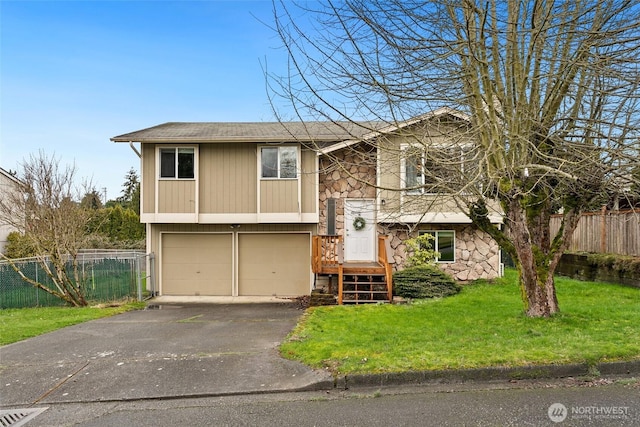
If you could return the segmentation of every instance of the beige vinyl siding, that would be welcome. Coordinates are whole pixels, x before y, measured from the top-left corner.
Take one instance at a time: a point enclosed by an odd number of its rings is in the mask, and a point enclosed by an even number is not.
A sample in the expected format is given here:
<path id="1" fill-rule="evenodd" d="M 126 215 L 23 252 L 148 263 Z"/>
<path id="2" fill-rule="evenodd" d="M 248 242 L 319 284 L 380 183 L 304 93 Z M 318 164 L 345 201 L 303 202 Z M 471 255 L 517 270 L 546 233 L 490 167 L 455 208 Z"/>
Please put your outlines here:
<path id="1" fill-rule="evenodd" d="M 158 213 L 196 213 L 196 198 L 195 196 L 196 180 L 158 180 Z"/>
<path id="2" fill-rule="evenodd" d="M 317 210 L 318 197 L 317 180 L 318 173 L 317 156 L 315 152 L 310 150 L 302 150 L 301 158 L 301 190 L 302 204 L 301 211 L 304 213 L 315 213 Z"/>
<path id="3" fill-rule="evenodd" d="M 142 171 L 141 175 L 142 201 L 142 213 L 155 213 L 155 191 L 156 173 L 155 144 L 142 144 Z"/>
<path id="4" fill-rule="evenodd" d="M 143 164 L 142 179 L 142 214 L 201 214 L 200 221 L 215 222 L 225 215 L 241 214 L 245 215 L 260 214 L 298 214 L 317 215 L 318 204 L 317 175 L 317 156 L 313 150 L 302 150 L 299 159 L 300 174 L 298 179 L 260 179 L 258 162 L 261 143 L 205 143 L 197 144 L 197 180 L 181 180 L 157 179 L 157 147 L 168 144 L 149 144 L 142 144 Z M 149 216 L 144 221 L 174 221 L 175 218 L 164 218 Z M 273 221 L 278 222 L 278 218 L 261 218 L 267 222 Z M 314 221 L 308 215 L 304 221 Z M 214 221 L 209 215 L 218 215 Z"/>
<path id="5" fill-rule="evenodd" d="M 295 213 L 299 212 L 298 188 L 298 179 L 270 179 L 270 180 L 260 180 L 260 213 Z"/>
<path id="6" fill-rule="evenodd" d="M 401 155 L 400 146 L 404 139 L 398 138 L 393 139 L 385 138 L 379 141 L 382 147 L 379 151 L 379 160 L 378 164 L 379 170 L 379 199 L 385 203 L 380 206 L 380 210 L 383 215 L 393 213 L 400 213 L 402 197 L 400 190 L 401 186 Z"/>
<path id="7" fill-rule="evenodd" d="M 200 177 L 200 213 L 257 213 L 257 189 L 256 144 L 201 144 L 199 153 Z"/>
<path id="8" fill-rule="evenodd" d="M 448 213 L 453 212 L 461 212 L 461 210 L 452 197 L 441 195 L 441 196 L 429 194 L 421 195 L 403 194 L 402 208 L 403 214 L 421 214 L 425 212 L 429 212 L 433 213 L 438 212 Z"/>

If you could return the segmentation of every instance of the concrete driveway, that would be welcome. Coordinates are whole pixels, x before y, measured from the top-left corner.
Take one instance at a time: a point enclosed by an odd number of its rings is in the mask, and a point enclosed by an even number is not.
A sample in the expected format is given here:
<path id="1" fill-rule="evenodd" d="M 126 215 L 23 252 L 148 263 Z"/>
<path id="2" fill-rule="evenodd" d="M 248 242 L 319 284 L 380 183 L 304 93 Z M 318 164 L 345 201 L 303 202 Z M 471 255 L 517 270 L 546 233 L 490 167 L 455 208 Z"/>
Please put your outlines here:
<path id="1" fill-rule="evenodd" d="M 293 303 L 228 304 L 164 304 L 155 309 L 136 311 L 73 326 L 0 348 L 1 407 L 23 407 L 28 405 L 65 402 L 113 401 L 198 396 L 217 396 L 248 393 L 333 388 L 333 380 L 327 372 L 310 370 L 301 364 L 283 359 L 278 355 L 277 346 L 295 325 L 302 312 Z"/>

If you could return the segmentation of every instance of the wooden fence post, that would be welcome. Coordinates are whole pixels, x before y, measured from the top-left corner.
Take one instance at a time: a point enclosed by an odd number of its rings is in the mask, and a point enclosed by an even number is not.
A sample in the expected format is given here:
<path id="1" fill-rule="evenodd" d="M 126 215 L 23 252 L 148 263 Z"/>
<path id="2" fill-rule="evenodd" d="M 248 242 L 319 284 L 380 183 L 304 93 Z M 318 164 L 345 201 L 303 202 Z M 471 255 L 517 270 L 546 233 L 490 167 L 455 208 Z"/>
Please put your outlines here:
<path id="1" fill-rule="evenodd" d="M 601 238 L 600 252 L 602 253 L 606 253 L 607 251 L 607 241 L 606 214 L 606 209 L 607 209 L 606 205 L 603 205 L 601 209 L 601 216 L 602 214 L 601 223 L 601 233 L 600 240 Z"/>

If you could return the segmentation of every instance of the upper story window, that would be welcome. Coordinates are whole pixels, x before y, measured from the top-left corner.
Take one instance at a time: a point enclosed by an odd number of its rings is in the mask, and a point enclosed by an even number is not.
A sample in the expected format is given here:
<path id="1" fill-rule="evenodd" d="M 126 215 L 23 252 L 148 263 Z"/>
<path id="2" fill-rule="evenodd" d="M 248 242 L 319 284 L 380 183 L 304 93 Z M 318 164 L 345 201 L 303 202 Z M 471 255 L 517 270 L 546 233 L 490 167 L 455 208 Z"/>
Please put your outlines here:
<path id="1" fill-rule="evenodd" d="M 418 194 L 423 192 L 425 183 L 424 166 L 425 165 L 424 152 L 422 148 L 415 146 L 409 146 L 403 149 L 402 166 L 402 172 L 401 170 L 403 189 L 404 187 L 409 194 Z"/>
<path id="2" fill-rule="evenodd" d="M 472 178 L 477 170 L 477 165 L 472 156 L 471 147 L 462 145 L 450 146 L 431 146 L 428 151 L 423 145 L 409 145 L 402 147 L 401 170 L 401 184 L 406 194 L 441 193 L 446 193 L 461 188 L 468 180 Z"/>
<path id="3" fill-rule="evenodd" d="M 297 178 L 298 151 L 296 146 L 286 146 L 282 147 L 261 147 L 261 178 L 286 179 L 293 179 Z"/>
<path id="4" fill-rule="evenodd" d="M 194 148 L 160 148 L 160 178 L 194 179 L 195 173 L 195 164 L 194 160 L 195 152 Z"/>

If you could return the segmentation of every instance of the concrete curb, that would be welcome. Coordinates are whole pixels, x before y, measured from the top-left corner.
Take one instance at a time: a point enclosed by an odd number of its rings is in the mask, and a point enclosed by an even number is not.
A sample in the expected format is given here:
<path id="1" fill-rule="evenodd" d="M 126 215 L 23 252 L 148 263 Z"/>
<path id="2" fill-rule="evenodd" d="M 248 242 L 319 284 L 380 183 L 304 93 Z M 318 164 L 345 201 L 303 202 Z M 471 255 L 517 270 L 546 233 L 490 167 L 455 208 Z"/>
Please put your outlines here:
<path id="1" fill-rule="evenodd" d="M 293 393 L 313 391 L 327 391 L 336 389 L 336 385 L 334 381 L 330 380 L 321 380 L 314 383 L 298 387 L 286 388 L 233 391 L 190 393 L 159 395 L 148 396 L 130 397 L 107 398 L 101 399 L 84 399 L 51 401 L 43 399 L 42 404 L 50 405 L 63 404 L 113 403 L 124 403 L 154 401 L 165 401 L 187 399 L 199 399 L 240 396 L 267 395 L 285 393 Z M 3 409 L 18 406 L 30 406 L 34 404 L 26 401 L 25 403 L 4 405 L 0 402 L 0 409 Z"/>
<path id="2" fill-rule="evenodd" d="M 452 383 L 495 381 L 501 380 L 506 381 L 528 379 L 547 379 L 573 377 L 640 374 L 640 360 L 630 361 L 601 363 L 590 365 L 586 363 L 561 365 L 537 365 L 518 367 L 493 367 L 473 369 L 429 371 L 404 372 L 397 373 L 341 375 L 336 378 L 335 388 L 340 389 L 381 387 L 392 386 Z"/>
<path id="3" fill-rule="evenodd" d="M 614 375 L 640 375 L 640 360 L 631 361 L 600 363 L 595 365 L 579 364 L 526 366 L 512 368 L 496 367 L 457 370 L 419 371 L 379 374 L 339 375 L 332 380 L 328 379 L 321 379 L 299 387 L 254 390 L 210 392 L 152 396 L 128 398 L 71 400 L 49 403 L 53 404 L 64 403 L 103 403 L 170 400 L 255 395 L 317 391 L 343 390 L 363 388 L 380 388 L 396 386 L 412 386 L 440 384 L 458 384 L 472 382 L 507 381 L 529 379 L 557 379 L 571 377 L 578 377 Z"/>

